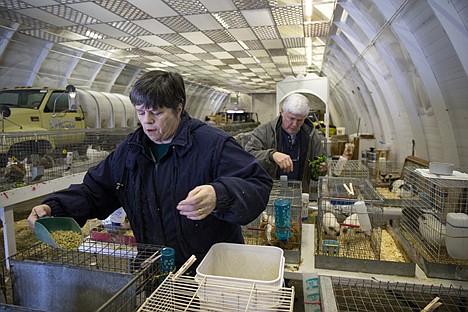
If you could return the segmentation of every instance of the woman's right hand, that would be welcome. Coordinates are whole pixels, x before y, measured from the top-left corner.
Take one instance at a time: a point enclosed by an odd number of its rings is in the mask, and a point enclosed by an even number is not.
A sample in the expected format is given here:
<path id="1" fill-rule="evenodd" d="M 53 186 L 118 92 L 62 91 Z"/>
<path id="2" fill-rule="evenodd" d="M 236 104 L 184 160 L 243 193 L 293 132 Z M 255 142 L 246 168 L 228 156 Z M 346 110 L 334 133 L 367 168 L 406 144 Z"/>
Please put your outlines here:
<path id="1" fill-rule="evenodd" d="M 35 228 L 35 222 L 40 218 L 51 215 L 51 209 L 48 205 L 44 204 L 42 204 L 32 208 L 32 210 L 29 216 L 28 217 L 28 222 L 29 226 L 33 229 Z"/>

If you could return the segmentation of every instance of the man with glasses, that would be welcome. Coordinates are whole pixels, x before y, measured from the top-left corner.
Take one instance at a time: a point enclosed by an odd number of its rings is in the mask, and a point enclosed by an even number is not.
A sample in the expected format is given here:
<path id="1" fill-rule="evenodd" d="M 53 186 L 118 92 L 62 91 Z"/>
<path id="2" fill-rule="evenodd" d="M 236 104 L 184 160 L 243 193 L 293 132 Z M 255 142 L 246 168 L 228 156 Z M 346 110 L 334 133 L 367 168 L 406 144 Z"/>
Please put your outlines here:
<path id="1" fill-rule="evenodd" d="M 323 134 L 317 132 L 312 122 L 308 117 L 309 111 L 309 100 L 303 95 L 296 93 L 290 95 L 285 99 L 279 116 L 268 122 L 259 126 L 254 130 L 248 143 L 246 144 L 245 149 L 256 157 L 260 163 L 269 173 L 273 179 L 278 179 L 282 175 L 287 175 L 289 180 L 298 180 L 302 182 L 304 192 L 309 192 L 309 184 L 311 177 L 311 171 L 309 167 L 309 161 L 313 161 L 317 157 L 325 153 L 324 147 L 322 141 Z M 322 164 L 322 170 L 326 171 L 326 164 Z"/>

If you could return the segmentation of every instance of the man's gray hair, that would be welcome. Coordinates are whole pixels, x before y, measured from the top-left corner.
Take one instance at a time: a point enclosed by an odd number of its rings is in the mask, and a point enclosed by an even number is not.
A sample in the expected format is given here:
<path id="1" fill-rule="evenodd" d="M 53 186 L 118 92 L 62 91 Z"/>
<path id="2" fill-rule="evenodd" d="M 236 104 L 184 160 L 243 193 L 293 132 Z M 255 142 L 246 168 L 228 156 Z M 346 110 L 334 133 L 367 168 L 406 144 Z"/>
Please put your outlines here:
<path id="1" fill-rule="evenodd" d="M 283 111 L 286 112 L 299 115 L 306 116 L 309 114 L 309 100 L 303 95 L 297 93 L 293 93 L 286 97 L 283 104 Z"/>

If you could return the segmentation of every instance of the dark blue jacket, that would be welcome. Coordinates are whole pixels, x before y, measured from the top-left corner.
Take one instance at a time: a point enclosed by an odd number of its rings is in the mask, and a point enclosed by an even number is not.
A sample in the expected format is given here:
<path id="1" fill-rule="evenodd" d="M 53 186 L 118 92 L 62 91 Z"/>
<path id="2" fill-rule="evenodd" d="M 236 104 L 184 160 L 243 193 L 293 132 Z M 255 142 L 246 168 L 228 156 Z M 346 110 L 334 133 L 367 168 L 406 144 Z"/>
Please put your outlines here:
<path id="1" fill-rule="evenodd" d="M 252 155 L 247 153 L 228 133 L 191 118 L 186 112 L 176 134 L 170 145 L 167 154 L 157 163 L 153 160 L 149 147 L 149 140 L 140 127 L 123 142 L 101 163 L 88 171 L 82 184 L 72 185 L 66 190 L 53 194 L 44 201 L 52 208 L 52 216 L 73 216 L 82 226 L 89 219 L 95 218 L 104 219 L 120 206 L 124 208 L 135 236 L 139 243 L 169 246 L 176 250 L 176 264 L 179 268 L 193 253 L 200 262 L 213 243 L 222 242 L 244 243 L 240 225 L 244 225 L 254 220 L 266 207 L 272 186 L 272 179 Z M 194 187 L 209 183 L 216 190 L 217 204 L 215 211 L 203 220 L 193 221 L 181 216 L 176 208 L 177 204 L 186 197 Z"/>

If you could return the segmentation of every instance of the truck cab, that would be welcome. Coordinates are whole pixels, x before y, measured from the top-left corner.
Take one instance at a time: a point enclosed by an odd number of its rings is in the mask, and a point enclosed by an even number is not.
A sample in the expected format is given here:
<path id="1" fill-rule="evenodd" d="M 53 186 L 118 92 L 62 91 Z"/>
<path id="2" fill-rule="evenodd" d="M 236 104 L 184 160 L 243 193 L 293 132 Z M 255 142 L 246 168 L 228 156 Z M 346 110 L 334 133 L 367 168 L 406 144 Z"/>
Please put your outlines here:
<path id="1" fill-rule="evenodd" d="M 1 137 L 0 153 L 2 157 L 2 163 L 12 155 L 21 160 L 31 154 L 48 154 L 54 147 L 76 143 L 83 139 L 83 135 L 70 135 L 62 136 L 52 135 L 52 131 L 59 131 L 79 129 L 85 129 L 84 115 L 80 106 L 76 105 L 75 101 L 76 89 L 70 85 L 65 88 L 53 88 L 21 87 L 0 90 L 0 103 L 1 123 L 0 127 Z"/>

